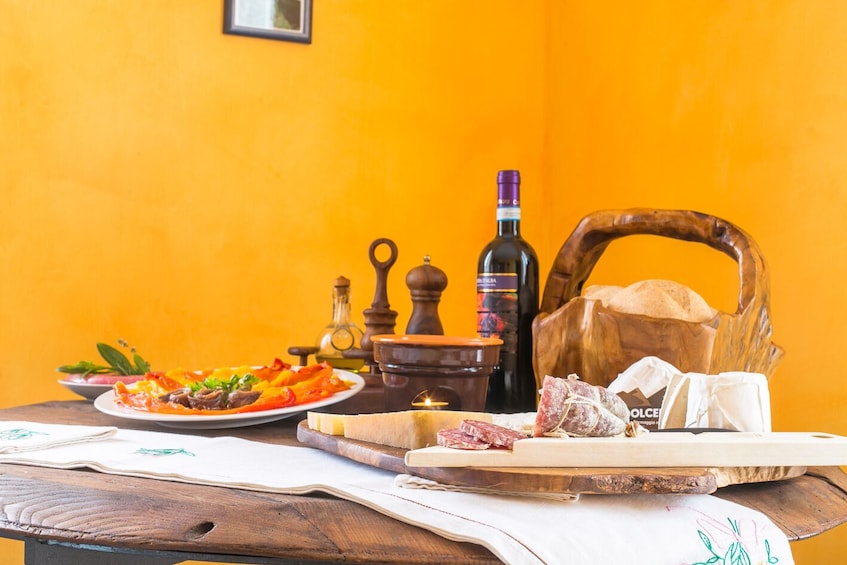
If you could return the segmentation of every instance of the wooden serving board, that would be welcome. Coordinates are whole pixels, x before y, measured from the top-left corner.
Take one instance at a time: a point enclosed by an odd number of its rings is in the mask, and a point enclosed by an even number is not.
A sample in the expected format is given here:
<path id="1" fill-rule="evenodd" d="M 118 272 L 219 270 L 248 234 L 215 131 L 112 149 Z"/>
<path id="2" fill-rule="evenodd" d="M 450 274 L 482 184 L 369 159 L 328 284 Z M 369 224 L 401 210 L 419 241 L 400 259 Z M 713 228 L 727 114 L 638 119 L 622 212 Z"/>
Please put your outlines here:
<path id="1" fill-rule="evenodd" d="M 706 494 L 714 492 L 720 487 L 736 484 L 780 480 L 802 475 L 807 471 L 805 466 L 748 468 L 671 467 L 656 468 L 618 467 L 463 467 L 415 466 L 407 464 L 408 450 L 330 435 L 310 429 L 305 420 L 298 424 L 297 439 L 305 444 L 362 463 L 400 474 L 409 474 L 453 486 L 491 489 L 500 492 L 525 493 L 598 494 Z"/>
<path id="2" fill-rule="evenodd" d="M 538 467 L 579 466 L 610 467 L 622 465 L 636 467 L 710 466 L 723 467 L 828 466 L 847 465 L 847 437 L 823 433 L 787 432 L 758 433 L 744 432 L 708 432 L 702 433 L 680 432 L 655 432 L 635 437 L 569 438 L 529 438 L 515 442 L 512 450 L 464 450 L 441 447 L 430 447 L 409 451 L 406 455 L 405 464 L 416 467 Z"/>

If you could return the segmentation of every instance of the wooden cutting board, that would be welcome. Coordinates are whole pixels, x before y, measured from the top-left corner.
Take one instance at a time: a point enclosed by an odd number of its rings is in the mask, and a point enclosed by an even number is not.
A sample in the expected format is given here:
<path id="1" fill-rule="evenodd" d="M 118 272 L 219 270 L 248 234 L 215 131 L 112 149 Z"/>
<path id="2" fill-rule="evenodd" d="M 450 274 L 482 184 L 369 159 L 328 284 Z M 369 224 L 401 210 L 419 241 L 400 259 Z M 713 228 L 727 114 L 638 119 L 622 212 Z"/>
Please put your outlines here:
<path id="1" fill-rule="evenodd" d="M 309 428 L 305 420 L 298 424 L 297 437 L 304 444 L 362 463 L 400 474 L 409 474 L 453 486 L 491 489 L 500 492 L 582 494 L 649 494 L 653 493 L 704 494 L 712 493 L 721 487 L 736 484 L 785 479 L 802 475 L 807 471 L 805 466 L 743 468 L 677 467 L 653 468 L 619 467 L 596 468 L 588 467 L 451 467 L 432 466 L 420 467 L 408 465 L 406 461 L 408 450 L 324 434 Z"/>
<path id="2" fill-rule="evenodd" d="M 578 466 L 609 467 L 621 465 L 635 467 L 687 467 L 704 466 L 727 467 L 826 466 L 847 465 L 847 437 L 824 433 L 786 432 L 759 433 L 743 432 L 716 432 L 694 433 L 683 431 L 651 433 L 634 437 L 568 438 L 531 438 L 515 442 L 512 450 L 464 450 L 441 447 L 428 447 L 407 452 L 405 463 L 410 467 L 547 467 Z"/>

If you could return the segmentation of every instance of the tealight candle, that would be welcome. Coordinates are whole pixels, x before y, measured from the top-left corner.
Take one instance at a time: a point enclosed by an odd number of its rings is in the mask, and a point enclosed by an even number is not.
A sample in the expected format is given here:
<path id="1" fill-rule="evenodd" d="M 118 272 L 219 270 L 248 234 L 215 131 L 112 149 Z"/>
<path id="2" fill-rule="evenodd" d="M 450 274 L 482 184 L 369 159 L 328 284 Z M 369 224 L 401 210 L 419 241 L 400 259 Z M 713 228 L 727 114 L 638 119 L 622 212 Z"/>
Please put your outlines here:
<path id="1" fill-rule="evenodd" d="M 445 401 L 434 401 L 428 397 L 422 401 L 412 402 L 411 405 L 414 409 L 436 410 L 440 410 L 449 406 L 449 403 Z"/>

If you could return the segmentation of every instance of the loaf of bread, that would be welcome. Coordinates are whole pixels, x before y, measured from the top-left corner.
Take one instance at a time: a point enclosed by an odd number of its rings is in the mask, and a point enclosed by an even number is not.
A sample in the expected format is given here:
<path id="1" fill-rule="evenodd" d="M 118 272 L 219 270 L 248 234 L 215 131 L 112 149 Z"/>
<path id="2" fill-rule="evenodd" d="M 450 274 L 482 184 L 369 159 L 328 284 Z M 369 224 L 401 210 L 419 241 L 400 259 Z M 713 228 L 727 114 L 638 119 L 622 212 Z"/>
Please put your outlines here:
<path id="1" fill-rule="evenodd" d="M 600 301 L 605 307 L 616 312 L 640 315 L 656 318 L 666 318 L 698 323 L 712 319 L 717 313 L 700 295 L 685 285 L 674 281 L 658 279 L 651 279 L 634 283 L 626 287 L 607 285 L 595 285 L 587 287 L 582 295 L 586 298 Z"/>

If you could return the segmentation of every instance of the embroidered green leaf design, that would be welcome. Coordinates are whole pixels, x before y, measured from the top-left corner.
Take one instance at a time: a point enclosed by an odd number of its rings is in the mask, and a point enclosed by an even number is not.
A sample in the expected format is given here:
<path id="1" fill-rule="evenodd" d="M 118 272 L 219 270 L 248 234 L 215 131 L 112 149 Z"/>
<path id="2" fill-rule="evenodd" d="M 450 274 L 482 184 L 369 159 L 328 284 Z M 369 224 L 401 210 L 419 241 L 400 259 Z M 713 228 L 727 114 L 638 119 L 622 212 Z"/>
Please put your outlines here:
<path id="1" fill-rule="evenodd" d="M 735 541 L 730 545 L 724 558 L 724 563 L 731 565 L 752 565 L 749 555 L 740 542 Z"/>
<path id="2" fill-rule="evenodd" d="M 731 518 L 726 518 L 729 523 L 733 531 L 736 535 L 740 534 L 740 532 L 737 521 L 732 520 Z"/>
<path id="3" fill-rule="evenodd" d="M 6 430 L 0 431 L 0 440 L 8 440 L 12 441 L 28 439 L 33 436 L 38 435 L 50 435 L 43 432 L 38 432 L 21 428 L 15 428 Z"/>
<path id="4" fill-rule="evenodd" d="M 710 538 L 703 532 L 700 530 L 696 531 L 708 550 L 712 551 L 712 546 Z"/>
<path id="5" fill-rule="evenodd" d="M 770 549 L 770 545 L 769 540 L 766 539 L 764 543 L 765 543 L 766 552 L 767 558 L 767 562 L 772 565 L 778 563 L 779 559 L 775 556 L 771 556 Z"/>
<path id="6" fill-rule="evenodd" d="M 691 565 L 712 565 L 718 562 L 720 558 L 713 550 L 711 540 L 707 534 L 700 530 L 698 530 L 697 533 L 703 543 L 712 555 L 708 560 L 694 563 Z"/>
<path id="7" fill-rule="evenodd" d="M 182 448 L 140 448 L 135 452 L 137 453 L 145 455 L 164 456 L 179 455 L 195 456 L 195 454 Z"/>
<path id="8" fill-rule="evenodd" d="M 697 533 L 704 545 L 711 555 L 706 561 L 699 561 L 691 565 L 712 565 L 716 564 L 725 565 L 752 565 L 752 560 L 747 550 L 740 541 L 733 541 L 729 546 L 723 558 L 717 554 L 713 546 L 711 538 L 703 531 L 697 529 Z M 772 555 L 769 540 L 765 539 L 764 544 L 767 557 L 767 564 L 773 565 L 779 562 L 778 558 Z M 740 529 L 737 521 L 727 518 L 729 523 L 735 536 L 741 536 Z"/>

